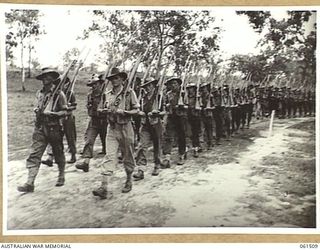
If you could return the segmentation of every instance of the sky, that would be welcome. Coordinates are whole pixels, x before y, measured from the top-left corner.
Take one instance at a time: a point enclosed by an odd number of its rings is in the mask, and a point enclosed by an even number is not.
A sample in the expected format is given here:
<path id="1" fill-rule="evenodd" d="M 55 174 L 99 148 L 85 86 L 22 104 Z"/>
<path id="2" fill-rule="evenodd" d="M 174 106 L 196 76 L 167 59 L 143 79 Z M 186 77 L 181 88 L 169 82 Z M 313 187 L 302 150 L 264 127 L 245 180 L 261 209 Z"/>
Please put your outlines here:
<path id="1" fill-rule="evenodd" d="M 36 56 L 42 67 L 50 66 L 55 67 L 62 64 L 63 55 L 72 48 L 76 47 L 80 49 L 87 45 L 92 49 L 87 61 L 89 63 L 94 61 L 94 55 L 98 48 L 97 37 L 92 38 L 88 41 L 77 40 L 77 37 L 81 35 L 84 29 L 91 24 L 91 17 L 88 11 L 88 7 L 72 6 L 49 6 L 39 8 L 43 14 L 41 19 L 41 23 L 45 28 L 46 34 L 42 35 L 36 46 L 37 50 Z M 254 54 L 259 52 L 256 45 L 260 37 L 250 26 L 247 16 L 241 15 L 236 15 L 234 9 L 226 8 L 213 9 L 213 14 L 216 18 L 215 25 L 221 27 L 223 31 L 221 34 L 220 47 L 220 56 L 226 61 L 234 54 L 246 54 L 250 53 Z M 276 19 L 283 19 L 286 15 L 285 9 L 273 9 L 272 14 Z M 19 59 L 19 53 L 14 55 Z"/>

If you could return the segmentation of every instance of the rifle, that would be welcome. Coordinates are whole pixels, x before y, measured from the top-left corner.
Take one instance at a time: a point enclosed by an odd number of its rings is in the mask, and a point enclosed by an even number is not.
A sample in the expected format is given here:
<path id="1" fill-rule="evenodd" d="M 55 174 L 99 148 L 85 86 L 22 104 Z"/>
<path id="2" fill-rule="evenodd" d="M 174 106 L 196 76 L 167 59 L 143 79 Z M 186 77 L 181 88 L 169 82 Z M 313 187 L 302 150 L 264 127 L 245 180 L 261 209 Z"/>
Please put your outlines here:
<path id="1" fill-rule="evenodd" d="M 51 112 L 55 110 L 58 102 L 59 98 L 55 98 L 57 99 L 53 102 L 54 95 L 55 96 L 56 96 L 62 88 L 63 84 L 64 85 L 67 78 L 67 76 L 72 67 L 74 67 L 77 62 L 77 60 L 73 60 L 68 66 L 67 68 L 60 78 L 60 82 L 59 83 L 56 87 L 53 92 L 50 96 L 47 102 L 44 106 L 43 110 L 47 110 L 48 107 L 50 102 L 52 103 L 51 109 L 50 110 Z"/>
<path id="2" fill-rule="evenodd" d="M 200 91 L 199 91 L 201 79 L 199 75 L 197 77 L 196 92 L 196 97 L 195 110 L 199 110 L 197 111 L 201 110 L 200 99 Z"/>
<path id="3" fill-rule="evenodd" d="M 101 80 L 103 81 L 102 85 L 101 86 L 101 94 L 100 101 L 98 107 L 98 109 L 103 109 L 105 104 L 104 101 L 104 94 L 106 90 L 109 83 L 109 80 L 106 79 L 109 74 L 110 74 L 111 70 L 114 66 L 115 62 L 113 61 L 111 61 L 108 65 L 106 70 L 103 75 Z"/>
<path id="4" fill-rule="evenodd" d="M 89 49 L 84 59 L 80 61 L 78 67 L 76 69 L 70 84 L 66 92 L 70 92 L 69 98 L 68 99 L 68 103 L 70 103 L 72 95 L 74 91 L 75 82 L 76 82 L 79 72 L 83 66 L 85 61 L 87 58 L 91 50 L 92 49 Z"/>
<path id="5" fill-rule="evenodd" d="M 191 72 L 192 67 L 195 67 L 195 63 L 191 62 L 190 63 L 189 65 L 186 65 L 185 73 L 183 78 L 182 81 L 182 85 L 180 89 L 178 104 L 179 107 L 185 107 L 185 109 L 188 105 L 188 98 L 186 93 L 187 93 L 186 87 L 190 76 L 189 72 Z M 193 68 L 193 72 L 195 71 Z"/>
<path id="6" fill-rule="evenodd" d="M 211 78 L 212 67 L 213 69 L 212 65 L 210 69 L 210 74 L 208 74 L 207 81 L 210 82 L 210 88 L 208 96 L 207 104 L 205 108 L 206 111 L 213 109 L 214 109 L 215 104 L 212 91 L 214 86 L 214 76 L 213 74 Z"/>
<path id="7" fill-rule="evenodd" d="M 172 54 L 167 63 L 160 78 L 158 83 L 157 96 L 159 96 L 159 101 L 158 98 L 155 98 L 154 108 L 155 106 L 156 110 L 160 110 L 161 109 L 161 105 L 163 97 L 163 88 L 166 76 L 166 73 L 169 66 L 173 58 L 173 54 Z M 158 100 L 158 104 L 157 102 Z"/>
<path id="8" fill-rule="evenodd" d="M 126 96 L 132 84 L 135 77 L 136 72 L 143 58 L 145 58 L 149 50 L 151 43 L 150 43 L 147 48 L 147 49 L 144 54 L 141 53 L 138 57 L 138 58 L 135 64 L 131 70 L 129 74 L 128 81 L 127 79 L 126 85 L 116 98 L 116 99 L 115 103 L 119 103 L 119 108 L 123 110 L 125 110 L 125 102 Z"/>
<path id="9" fill-rule="evenodd" d="M 145 83 L 146 80 L 149 76 L 153 62 L 157 54 L 158 53 L 155 53 L 150 62 L 142 78 L 142 84 Z M 143 102 L 143 98 L 145 94 L 145 90 L 142 88 L 140 88 L 138 99 L 139 103 L 142 103 L 140 104 L 141 110 L 142 111 L 143 111 L 143 107 L 144 103 Z"/>

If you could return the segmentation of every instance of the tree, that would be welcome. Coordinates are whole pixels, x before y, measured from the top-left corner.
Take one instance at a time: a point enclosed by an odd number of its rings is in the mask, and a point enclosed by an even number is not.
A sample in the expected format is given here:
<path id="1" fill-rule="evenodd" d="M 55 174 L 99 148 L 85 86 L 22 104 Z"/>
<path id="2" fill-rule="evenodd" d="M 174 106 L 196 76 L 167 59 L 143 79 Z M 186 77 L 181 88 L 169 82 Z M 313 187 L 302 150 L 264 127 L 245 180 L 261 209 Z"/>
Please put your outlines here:
<path id="1" fill-rule="evenodd" d="M 148 44 L 150 45 L 150 53 L 146 56 L 151 57 L 157 52 L 156 74 L 158 77 L 162 67 L 173 52 L 175 56 L 174 61 L 175 71 L 180 73 L 188 56 L 191 55 L 193 60 L 200 60 L 204 59 L 210 60 L 209 55 L 212 51 L 216 51 L 219 49 L 218 42 L 218 36 L 221 28 L 213 26 L 214 19 L 208 11 L 174 11 L 170 10 L 144 11 L 98 11 L 93 11 L 93 18 L 91 26 L 84 31 L 83 38 L 86 38 L 93 33 L 95 33 L 104 38 L 105 43 L 102 46 L 101 50 L 110 57 L 114 54 L 113 51 L 118 51 L 117 54 L 123 57 L 128 61 L 132 61 L 138 55 L 145 51 Z M 122 51 L 126 52 L 124 54 L 120 53 Z"/>
<path id="2" fill-rule="evenodd" d="M 316 31 L 311 31 L 310 34 L 306 34 L 305 26 L 311 19 L 315 12 L 309 11 L 287 11 L 287 17 L 280 20 L 273 18 L 270 12 L 254 11 L 240 11 L 236 14 L 243 15 L 247 15 L 251 24 L 256 32 L 265 34 L 258 44 L 262 49 L 261 53 L 268 55 L 268 60 L 275 63 L 269 66 L 274 68 L 278 65 L 282 66 L 279 69 L 288 76 L 292 76 L 302 82 L 303 82 L 307 79 L 315 79 L 315 75 L 316 61 L 315 57 L 316 43 Z"/>
<path id="3" fill-rule="evenodd" d="M 208 11 L 174 11 L 163 10 L 159 11 L 140 11 L 141 19 L 140 18 L 141 32 L 140 39 L 144 41 L 155 41 L 153 50 L 158 52 L 158 60 L 157 64 L 158 74 L 161 67 L 161 62 L 163 56 L 167 49 L 174 51 L 175 57 L 175 71 L 180 73 L 188 56 L 191 56 L 190 60 L 199 61 L 203 59 L 209 60 L 209 52 L 219 50 L 218 41 L 218 35 L 220 31 L 220 27 L 213 27 L 214 17 L 212 17 Z M 210 32 L 205 32 L 207 30 Z"/>
<path id="4" fill-rule="evenodd" d="M 16 47 L 17 47 L 18 44 L 17 43 L 14 34 L 11 32 L 9 32 L 6 36 L 6 42 L 5 40 L 6 48 L 6 61 L 11 63 L 12 64 L 14 58 L 12 49 Z"/>
<path id="5" fill-rule="evenodd" d="M 81 51 L 77 48 L 71 48 L 73 49 L 69 50 L 64 54 L 63 59 L 63 65 L 65 68 L 69 66 L 72 61 L 73 60 L 79 56 L 80 52 Z"/>
<path id="6" fill-rule="evenodd" d="M 7 35 L 13 34 L 16 39 L 20 45 L 21 74 L 22 76 L 22 91 L 25 91 L 25 84 L 24 86 L 25 78 L 25 72 L 24 59 L 25 55 L 24 54 L 26 46 L 28 47 L 29 59 L 29 78 L 31 75 L 31 66 L 32 58 L 31 53 L 34 48 L 33 44 L 39 35 L 43 33 L 40 26 L 39 19 L 40 15 L 39 10 L 13 10 L 5 13 L 6 20 L 6 24 L 10 24 L 9 25 L 11 31 Z"/>

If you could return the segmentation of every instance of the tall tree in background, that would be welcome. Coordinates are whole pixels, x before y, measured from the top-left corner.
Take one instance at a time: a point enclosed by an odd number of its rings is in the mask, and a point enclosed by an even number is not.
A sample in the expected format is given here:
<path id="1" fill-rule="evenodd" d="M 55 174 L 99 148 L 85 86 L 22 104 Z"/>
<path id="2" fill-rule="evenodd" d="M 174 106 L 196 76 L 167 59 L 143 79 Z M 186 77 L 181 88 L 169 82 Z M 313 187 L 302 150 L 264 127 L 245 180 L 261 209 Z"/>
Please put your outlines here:
<path id="1" fill-rule="evenodd" d="M 101 52 L 103 48 L 109 48 L 106 54 L 112 55 L 110 47 L 116 51 L 127 60 L 134 60 L 137 54 L 143 53 L 145 51 L 147 44 L 151 45 L 149 57 L 157 53 L 156 74 L 158 76 L 163 65 L 169 56 L 167 54 L 175 53 L 175 71 L 181 73 L 181 69 L 189 55 L 194 59 L 205 59 L 209 60 L 209 54 L 213 51 L 219 50 L 218 41 L 218 36 L 221 28 L 213 26 L 214 19 L 208 11 L 176 11 L 160 10 L 158 11 L 93 11 L 93 20 L 91 26 L 84 31 L 84 38 L 87 38 L 93 32 L 104 38 L 105 42 L 102 46 Z M 124 50 L 125 49 L 126 54 L 119 53 Z"/>
<path id="2" fill-rule="evenodd" d="M 25 64 L 24 66 L 25 49 L 27 46 L 29 55 L 28 54 L 29 61 L 28 65 L 29 71 L 28 77 L 31 77 L 31 70 L 32 58 L 31 54 L 34 47 L 34 43 L 37 39 L 40 34 L 44 32 L 40 26 L 39 19 L 40 15 L 39 10 L 12 10 L 9 12 L 5 13 L 6 23 L 10 25 L 9 27 L 10 31 L 9 34 L 13 34 L 20 46 L 21 73 L 22 81 L 21 79 L 22 87 L 22 91 L 25 91 Z"/>
<path id="3" fill-rule="evenodd" d="M 13 49 L 18 45 L 16 41 L 15 35 L 11 32 L 9 32 L 6 36 L 6 42 L 5 40 L 6 48 L 6 61 L 9 62 L 11 63 L 9 64 L 13 64 L 13 60 L 14 58 L 13 53 Z"/>
<path id="4" fill-rule="evenodd" d="M 270 12 L 254 11 L 238 11 L 237 14 L 248 16 L 249 21 L 256 32 L 263 34 L 263 38 L 258 43 L 262 50 L 261 53 L 267 56 L 269 67 L 275 69 L 272 71 L 276 72 L 277 65 L 282 66 L 278 69 L 286 74 L 288 79 L 292 77 L 302 84 L 306 80 L 315 85 L 315 78 L 316 60 L 315 56 L 316 46 L 316 27 L 314 22 L 314 30 L 307 34 L 305 26 L 308 22 L 313 21 L 311 18 L 315 16 L 315 12 L 309 11 L 287 11 L 287 17 L 280 20 L 273 18 Z"/>

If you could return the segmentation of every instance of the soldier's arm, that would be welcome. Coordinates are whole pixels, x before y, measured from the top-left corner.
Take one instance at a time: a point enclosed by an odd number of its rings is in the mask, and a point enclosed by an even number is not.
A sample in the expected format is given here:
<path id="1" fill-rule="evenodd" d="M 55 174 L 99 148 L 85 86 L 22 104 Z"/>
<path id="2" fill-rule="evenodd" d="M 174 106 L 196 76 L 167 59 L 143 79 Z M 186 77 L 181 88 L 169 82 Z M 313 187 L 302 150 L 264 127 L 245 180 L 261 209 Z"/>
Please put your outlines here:
<path id="1" fill-rule="evenodd" d="M 65 95 L 61 90 L 60 92 L 57 98 L 58 98 L 58 107 L 57 111 L 52 111 L 46 114 L 58 116 L 63 116 L 67 115 L 68 106 L 67 103 L 67 99 Z"/>
<path id="2" fill-rule="evenodd" d="M 75 110 L 77 106 L 76 100 L 75 96 L 73 92 L 71 92 L 70 95 L 70 102 L 68 104 L 68 110 Z"/>
<path id="3" fill-rule="evenodd" d="M 134 115 L 138 114 L 140 106 L 136 95 L 134 91 L 132 89 L 130 92 L 130 110 L 124 110 L 124 114 Z"/>

